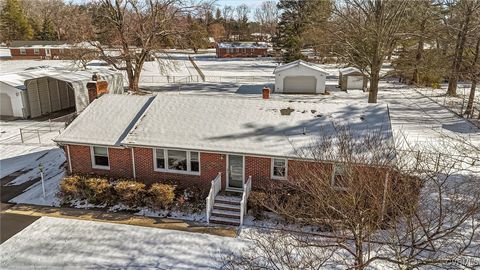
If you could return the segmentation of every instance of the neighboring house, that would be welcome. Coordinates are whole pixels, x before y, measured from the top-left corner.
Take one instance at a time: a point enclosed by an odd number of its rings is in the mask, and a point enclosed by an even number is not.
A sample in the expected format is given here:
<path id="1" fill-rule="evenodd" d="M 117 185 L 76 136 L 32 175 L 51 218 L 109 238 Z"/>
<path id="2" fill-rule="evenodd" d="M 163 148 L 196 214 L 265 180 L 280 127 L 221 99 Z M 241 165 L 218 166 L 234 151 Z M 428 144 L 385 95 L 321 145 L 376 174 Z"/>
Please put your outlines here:
<path id="1" fill-rule="evenodd" d="M 319 94 L 325 92 L 326 77 L 329 73 L 315 64 L 299 60 L 297 60 L 277 67 L 273 72 L 275 75 L 275 93 L 300 94 L 298 93 L 307 94 Z"/>
<path id="2" fill-rule="evenodd" d="M 7 116 L 25 118 L 34 118 L 54 112 L 70 108 L 74 108 L 78 112 L 82 111 L 90 102 L 92 98 L 86 85 L 92 80 L 93 72 L 85 71 L 61 71 L 48 69 L 35 71 L 10 74 L 0 76 L 0 93 L 1 111 L 0 115 Z M 105 80 L 108 84 L 106 92 L 120 94 L 124 92 L 123 83 L 123 74 L 106 70 L 100 70 L 96 73 L 101 76 L 101 80 Z"/>
<path id="3" fill-rule="evenodd" d="M 357 89 L 366 91 L 368 83 L 368 79 L 359 69 L 352 67 L 348 67 L 346 68 L 340 69 L 339 74 L 339 85 L 341 89 L 341 90 L 345 91 L 350 90 Z"/>
<path id="4" fill-rule="evenodd" d="M 217 194 L 223 190 L 242 193 L 247 200 L 250 189 L 265 188 L 293 176 L 296 168 L 307 162 L 304 158 L 314 160 L 310 154 L 300 158 L 298 152 L 309 153 L 319 137 L 333 135 L 335 131 L 334 122 L 351 124 L 359 135 L 376 129 L 385 140 L 391 140 L 390 123 L 387 106 L 375 104 L 355 105 L 300 103 L 260 99 L 201 97 L 193 95 L 167 95 L 147 96 L 113 95 L 108 94 L 97 99 L 91 104 L 54 140 L 66 150 L 69 172 L 74 173 L 93 173 L 118 178 L 134 178 L 147 184 L 166 182 L 186 187 L 196 187 L 210 191 L 207 206 L 207 218 L 209 222 L 241 225 L 247 201 L 242 201 L 237 197 L 228 197 Z M 332 174 L 332 185 L 335 185 L 335 164 L 332 160 L 318 165 Z"/>
<path id="5" fill-rule="evenodd" d="M 10 48 L 11 59 L 15 60 L 30 59 L 61 59 L 65 57 L 65 56 L 72 47 L 65 41 L 13 41 L 8 44 L 9 50 Z"/>
<path id="6" fill-rule="evenodd" d="M 216 48 L 216 54 L 218 58 L 251 57 L 267 57 L 268 44 L 264 42 L 223 42 L 221 43 L 217 43 Z"/>

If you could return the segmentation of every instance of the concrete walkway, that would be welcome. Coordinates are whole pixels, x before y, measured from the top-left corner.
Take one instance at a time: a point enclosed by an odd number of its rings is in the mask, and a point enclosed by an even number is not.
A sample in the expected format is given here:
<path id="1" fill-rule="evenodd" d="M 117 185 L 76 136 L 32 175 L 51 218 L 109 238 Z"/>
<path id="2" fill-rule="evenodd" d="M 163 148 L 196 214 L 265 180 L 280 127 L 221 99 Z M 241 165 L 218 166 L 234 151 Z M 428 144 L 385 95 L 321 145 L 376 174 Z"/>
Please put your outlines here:
<path id="1" fill-rule="evenodd" d="M 165 229 L 186 231 L 190 232 L 201 233 L 229 237 L 236 237 L 238 231 L 233 228 L 223 227 L 211 227 L 196 223 L 173 219 L 148 217 L 121 213 L 114 213 L 97 210 L 50 207 L 18 204 L 10 207 L 2 212 L 2 214 L 13 214 L 34 217 L 38 218 L 43 216 L 75 219 L 95 221 L 122 224 Z"/>

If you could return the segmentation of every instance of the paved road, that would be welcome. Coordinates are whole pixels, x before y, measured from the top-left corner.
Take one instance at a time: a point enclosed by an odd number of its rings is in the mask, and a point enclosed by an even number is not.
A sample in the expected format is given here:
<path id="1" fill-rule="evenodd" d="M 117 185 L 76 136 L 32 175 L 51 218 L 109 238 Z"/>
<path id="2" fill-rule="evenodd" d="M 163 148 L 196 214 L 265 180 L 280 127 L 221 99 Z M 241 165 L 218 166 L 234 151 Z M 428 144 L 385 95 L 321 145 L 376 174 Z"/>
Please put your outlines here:
<path id="1" fill-rule="evenodd" d="M 21 231 L 35 221 L 41 217 L 35 216 L 23 215 L 19 214 L 5 213 L 3 211 L 11 207 L 13 205 L 1 203 L 0 209 L 3 213 L 0 213 L 0 244 L 4 242 L 16 234 Z"/>

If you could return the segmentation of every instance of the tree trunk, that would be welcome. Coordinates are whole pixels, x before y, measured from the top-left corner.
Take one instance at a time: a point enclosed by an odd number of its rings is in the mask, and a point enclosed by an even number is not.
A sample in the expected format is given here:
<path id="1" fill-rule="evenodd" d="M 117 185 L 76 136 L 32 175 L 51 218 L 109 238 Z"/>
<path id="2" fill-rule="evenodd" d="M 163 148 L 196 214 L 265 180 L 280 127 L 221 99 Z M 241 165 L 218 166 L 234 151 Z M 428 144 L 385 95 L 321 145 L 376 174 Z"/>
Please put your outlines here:
<path id="1" fill-rule="evenodd" d="M 418 43 L 416 56 L 415 61 L 415 66 L 413 72 L 412 79 L 412 83 L 414 84 L 418 84 L 419 82 L 419 74 L 418 67 L 423 57 L 424 37 L 425 28 L 426 20 L 423 20 L 420 26 L 420 37 Z"/>
<path id="2" fill-rule="evenodd" d="M 457 40 L 456 45 L 454 57 L 452 65 L 452 69 L 449 78 L 449 82 L 448 86 L 447 95 L 456 96 L 457 92 L 457 83 L 459 78 L 458 74 L 459 74 L 463 58 L 464 47 L 465 47 L 467 33 L 469 29 L 469 26 L 472 13 L 471 10 L 468 10 L 465 15 L 465 20 L 462 27 L 457 36 Z"/>
<path id="3" fill-rule="evenodd" d="M 471 68 L 472 70 L 472 78 L 471 87 L 468 100 L 466 109 L 464 113 L 468 119 L 469 118 L 473 117 L 473 105 L 474 101 L 477 82 L 477 75 L 478 77 L 477 67 L 476 67 L 480 52 L 480 38 L 478 38 L 476 44 L 475 53 Z"/>
<path id="4" fill-rule="evenodd" d="M 464 113 L 464 115 L 468 118 L 472 118 L 474 110 L 473 109 L 473 105 L 475 96 L 475 92 L 477 83 L 477 81 L 475 77 L 472 81 L 471 87 L 468 100 L 466 109 Z"/>
<path id="5" fill-rule="evenodd" d="M 377 103 L 378 88 L 379 80 L 379 72 L 374 72 L 370 77 L 370 88 L 369 92 L 368 103 Z"/>

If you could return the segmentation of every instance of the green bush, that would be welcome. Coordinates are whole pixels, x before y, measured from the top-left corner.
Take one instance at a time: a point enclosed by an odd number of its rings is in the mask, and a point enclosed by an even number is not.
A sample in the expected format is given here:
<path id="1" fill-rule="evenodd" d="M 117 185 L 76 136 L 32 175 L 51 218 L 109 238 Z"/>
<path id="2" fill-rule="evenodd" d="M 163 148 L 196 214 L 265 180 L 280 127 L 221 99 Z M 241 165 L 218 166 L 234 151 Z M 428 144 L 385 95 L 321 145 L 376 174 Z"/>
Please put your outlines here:
<path id="1" fill-rule="evenodd" d="M 97 178 L 89 178 L 85 180 L 83 192 L 84 192 L 84 197 L 89 203 L 96 204 L 101 204 L 105 203 L 109 204 L 114 202 L 115 200 L 112 188 L 112 186 L 108 180 L 103 178 Z"/>
<path id="2" fill-rule="evenodd" d="M 67 202 L 76 199 L 83 199 L 83 190 L 84 182 L 85 180 L 83 176 L 75 175 L 70 176 L 66 177 L 60 181 L 60 195 L 63 201 Z"/>
<path id="3" fill-rule="evenodd" d="M 170 206 L 174 202 L 175 196 L 175 186 L 167 184 L 156 183 L 152 185 L 148 191 L 147 206 L 153 209 L 164 209 Z"/>
<path id="4" fill-rule="evenodd" d="M 138 207 L 144 205 L 144 198 L 146 194 L 145 184 L 136 181 L 130 180 L 123 180 L 118 182 L 114 185 L 114 189 L 120 202 L 130 207 Z"/>

